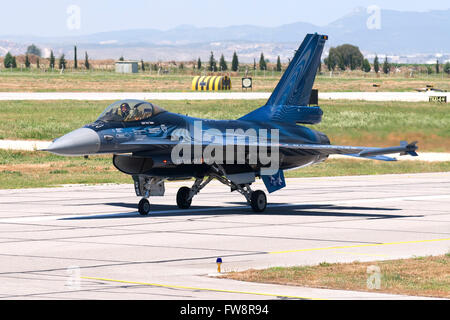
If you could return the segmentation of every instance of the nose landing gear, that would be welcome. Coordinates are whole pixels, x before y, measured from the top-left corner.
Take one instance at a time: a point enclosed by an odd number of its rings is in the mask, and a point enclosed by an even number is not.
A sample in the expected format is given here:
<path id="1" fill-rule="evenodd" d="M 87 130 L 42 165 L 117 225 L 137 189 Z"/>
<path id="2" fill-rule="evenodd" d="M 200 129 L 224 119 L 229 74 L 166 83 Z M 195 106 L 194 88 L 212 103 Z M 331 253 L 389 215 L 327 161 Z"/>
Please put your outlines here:
<path id="1" fill-rule="evenodd" d="M 148 214 L 150 211 L 150 203 L 147 198 L 143 198 L 139 201 L 138 206 L 138 211 L 140 215 L 148 215 Z"/>

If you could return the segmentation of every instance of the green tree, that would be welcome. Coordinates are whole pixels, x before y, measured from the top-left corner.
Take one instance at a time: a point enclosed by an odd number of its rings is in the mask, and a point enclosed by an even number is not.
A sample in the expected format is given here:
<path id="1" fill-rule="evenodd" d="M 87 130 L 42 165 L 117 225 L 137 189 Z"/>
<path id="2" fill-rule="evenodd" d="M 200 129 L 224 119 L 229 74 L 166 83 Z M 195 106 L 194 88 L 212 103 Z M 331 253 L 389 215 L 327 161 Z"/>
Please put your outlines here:
<path id="1" fill-rule="evenodd" d="M 77 69 L 78 68 L 77 55 L 77 46 L 74 46 L 74 69 Z"/>
<path id="2" fill-rule="evenodd" d="M 346 66 L 344 62 L 344 61 L 340 55 L 339 58 L 337 62 L 338 66 L 341 71 L 345 71 L 346 70 Z"/>
<path id="3" fill-rule="evenodd" d="M 391 69 L 391 67 L 388 61 L 388 59 L 386 55 L 385 60 L 383 64 L 383 71 L 385 74 L 389 74 Z"/>
<path id="4" fill-rule="evenodd" d="M 238 57 L 236 52 L 234 52 L 233 55 L 232 59 L 232 63 L 231 70 L 235 72 L 237 72 L 239 68 L 239 62 Z"/>
<path id="5" fill-rule="evenodd" d="M 30 62 L 28 54 L 26 54 L 25 57 L 25 66 L 26 68 L 30 68 L 31 63 Z"/>
<path id="6" fill-rule="evenodd" d="M 444 67 L 443 71 L 449 75 L 450 75 L 450 62 L 447 62 L 444 66 Z"/>
<path id="7" fill-rule="evenodd" d="M 256 60 L 254 57 L 253 70 L 256 70 Z"/>
<path id="8" fill-rule="evenodd" d="M 66 55 L 62 54 L 59 59 L 59 69 L 66 69 L 66 63 L 65 56 Z"/>
<path id="9" fill-rule="evenodd" d="M 378 73 L 380 69 L 379 59 L 377 55 L 376 54 L 374 61 L 374 69 L 375 73 L 379 74 Z"/>
<path id="10" fill-rule="evenodd" d="M 202 64 L 200 57 L 199 57 L 197 61 L 197 69 L 200 70 L 201 70 Z"/>
<path id="11" fill-rule="evenodd" d="M 33 44 L 27 47 L 27 49 L 26 54 L 30 54 L 35 55 L 39 57 L 43 56 L 41 55 L 41 51 L 38 47 Z"/>
<path id="12" fill-rule="evenodd" d="M 262 52 L 260 58 L 259 62 L 259 66 L 260 70 L 267 70 L 267 65 L 265 60 L 264 55 Z"/>
<path id="13" fill-rule="evenodd" d="M 369 59 L 364 59 L 362 67 L 362 70 L 367 73 L 371 71 L 371 66 L 368 60 Z"/>
<path id="14" fill-rule="evenodd" d="M 362 67 L 364 61 L 364 57 L 361 52 L 357 46 L 348 45 L 344 45 L 342 49 L 343 51 L 342 55 L 344 59 L 344 63 L 348 66 L 349 66 L 351 70 L 354 70 Z"/>
<path id="15" fill-rule="evenodd" d="M 11 54 L 10 52 L 7 52 L 6 56 L 5 54 L 4 62 L 4 66 L 5 68 L 9 68 L 13 67 L 13 62 L 14 58 Z"/>
<path id="16" fill-rule="evenodd" d="M 220 70 L 223 71 L 227 71 L 228 69 L 228 67 L 223 54 L 222 54 L 219 61 Z"/>
<path id="17" fill-rule="evenodd" d="M 331 48 L 329 52 L 329 56 L 325 59 L 325 63 L 330 71 L 333 70 L 337 65 L 341 70 L 345 70 L 348 68 L 354 70 L 362 67 L 364 58 L 358 47 L 349 44 L 345 44 L 335 48 Z"/>
<path id="18" fill-rule="evenodd" d="M 329 71 L 334 71 L 336 67 L 341 59 L 340 55 L 337 49 L 335 48 L 330 48 L 328 57 L 324 59 L 324 63 L 325 63 Z"/>
<path id="19" fill-rule="evenodd" d="M 280 56 L 277 57 L 276 70 L 277 72 L 281 72 L 282 71 L 282 67 L 281 63 Z"/>
<path id="20" fill-rule="evenodd" d="M 339 45 L 336 49 L 339 53 L 339 54 L 342 60 L 341 63 L 347 68 L 351 68 L 349 69 L 354 70 L 358 68 L 361 68 L 363 63 L 364 58 L 358 47 L 349 44 L 345 44 L 340 46 Z"/>
<path id="21" fill-rule="evenodd" d="M 141 59 L 141 69 L 144 73 L 145 69 L 145 65 L 143 59 Z"/>
<path id="22" fill-rule="evenodd" d="M 51 69 L 54 69 L 55 65 L 55 57 L 53 53 L 53 52 L 52 50 L 50 54 L 49 65 Z"/>
<path id="23" fill-rule="evenodd" d="M 36 68 L 39 69 L 40 69 L 40 61 L 39 56 L 36 61 Z"/>
<path id="24" fill-rule="evenodd" d="M 436 70 L 436 74 L 439 74 L 440 72 L 439 60 L 436 60 L 436 64 L 435 68 Z"/>
<path id="25" fill-rule="evenodd" d="M 215 72 L 217 71 L 217 64 L 215 59 L 214 56 L 213 52 L 211 51 L 210 59 L 209 60 L 208 71 Z"/>
<path id="26" fill-rule="evenodd" d="M 124 57 L 122 56 L 118 59 L 120 61 L 124 61 Z"/>
<path id="27" fill-rule="evenodd" d="M 84 64 L 86 69 L 88 70 L 90 69 L 90 65 L 87 52 L 85 52 L 85 60 Z"/>
<path id="28" fill-rule="evenodd" d="M 432 67 L 429 65 L 426 66 L 426 71 L 428 75 L 432 74 L 433 70 L 432 72 Z"/>

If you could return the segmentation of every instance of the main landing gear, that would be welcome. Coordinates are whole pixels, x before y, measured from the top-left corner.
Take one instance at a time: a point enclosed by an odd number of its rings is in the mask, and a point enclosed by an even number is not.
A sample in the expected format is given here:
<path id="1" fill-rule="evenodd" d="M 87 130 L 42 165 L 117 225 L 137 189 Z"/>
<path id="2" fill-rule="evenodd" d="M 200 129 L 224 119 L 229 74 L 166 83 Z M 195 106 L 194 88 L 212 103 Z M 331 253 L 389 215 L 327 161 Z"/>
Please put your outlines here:
<path id="1" fill-rule="evenodd" d="M 266 209 L 267 205 L 267 198 L 264 192 L 260 190 L 252 191 L 249 184 L 243 184 L 239 185 L 234 183 L 230 180 L 220 175 L 213 174 L 204 181 L 204 178 L 197 178 L 192 188 L 182 187 L 178 190 L 176 200 L 177 200 L 177 204 L 180 209 L 188 209 L 191 205 L 193 197 L 197 194 L 210 182 L 214 179 L 216 179 L 226 185 L 230 186 L 232 191 L 237 191 L 242 194 L 246 198 L 247 202 L 251 207 L 254 212 L 262 212 Z"/>
<path id="2" fill-rule="evenodd" d="M 197 178 L 192 188 L 184 187 L 182 187 L 178 190 L 176 200 L 177 202 L 177 206 L 181 209 L 188 209 L 191 205 L 193 197 L 200 192 L 200 190 L 204 188 L 207 184 L 213 180 L 213 177 L 209 177 L 204 181 L 203 182 L 204 178 Z"/>

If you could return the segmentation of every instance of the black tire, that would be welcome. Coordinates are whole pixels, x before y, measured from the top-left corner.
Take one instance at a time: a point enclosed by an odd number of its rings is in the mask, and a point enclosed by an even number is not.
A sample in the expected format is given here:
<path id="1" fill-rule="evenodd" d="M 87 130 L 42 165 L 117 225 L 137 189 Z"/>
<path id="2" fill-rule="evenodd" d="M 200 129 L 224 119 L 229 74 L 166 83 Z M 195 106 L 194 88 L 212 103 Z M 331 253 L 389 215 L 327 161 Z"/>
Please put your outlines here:
<path id="1" fill-rule="evenodd" d="M 187 209 L 191 206 L 192 200 L 193 199 L 187 200 L 189 196 L 190 192 L 191 189 L 187 187 L 182 187 L 178 190 L 176 199 L 178 208 L 183 209 Z"/>
<path id="2" fill-rule="evenodd" d="M 138 206 L 138 211 L 140 215 L 148 215 L 150 211 L 150 202 L 146 199 L 144 198 L 140 200 Z"/>
<path id="3" fill-rule="evenodd" d="M 257 191 L 252 192 L 251 197 L 251 206 L 253 211 L 256 212 L 261 212 L 265 211 L 267 204 L 267 198 L 264 192 L 260 190 L 255 190 Z"/>

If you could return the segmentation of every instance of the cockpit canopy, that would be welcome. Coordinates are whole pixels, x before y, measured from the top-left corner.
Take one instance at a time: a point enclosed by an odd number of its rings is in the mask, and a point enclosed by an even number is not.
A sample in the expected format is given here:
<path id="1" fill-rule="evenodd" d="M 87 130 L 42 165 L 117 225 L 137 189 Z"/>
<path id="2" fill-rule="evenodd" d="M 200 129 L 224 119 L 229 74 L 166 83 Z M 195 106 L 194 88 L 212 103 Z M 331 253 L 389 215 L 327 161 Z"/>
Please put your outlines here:
<path id="1" fill-rule="evenodd" d="M 145 101 L 128 99 L 115 102 L 106 108 L 96 121 L 100 120 L 106 122 L 126 122 L 139 121 L 150 118 L 160 113 L 165 111 L 165 110 L 151 103 Z"/>

